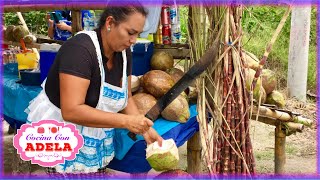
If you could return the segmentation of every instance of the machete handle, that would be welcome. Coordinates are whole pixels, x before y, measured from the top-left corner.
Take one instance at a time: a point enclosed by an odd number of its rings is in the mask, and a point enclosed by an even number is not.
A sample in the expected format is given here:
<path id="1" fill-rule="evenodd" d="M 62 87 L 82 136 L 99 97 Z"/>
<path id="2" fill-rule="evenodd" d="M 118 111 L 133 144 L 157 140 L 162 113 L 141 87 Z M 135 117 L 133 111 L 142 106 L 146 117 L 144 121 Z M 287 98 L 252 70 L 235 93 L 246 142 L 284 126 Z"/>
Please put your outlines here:
<path id="1" fill-rule="evenodd" d="M 132 132 L 128 132 L 128 134 L 127 135 L 134 141 L 138 140 L 137 139 L 136 135 L 138 135 Z M 145 117 L 151 120 L 152 121 L 153 121 L 151 117 L 147 114 L 146 113 Z"/>

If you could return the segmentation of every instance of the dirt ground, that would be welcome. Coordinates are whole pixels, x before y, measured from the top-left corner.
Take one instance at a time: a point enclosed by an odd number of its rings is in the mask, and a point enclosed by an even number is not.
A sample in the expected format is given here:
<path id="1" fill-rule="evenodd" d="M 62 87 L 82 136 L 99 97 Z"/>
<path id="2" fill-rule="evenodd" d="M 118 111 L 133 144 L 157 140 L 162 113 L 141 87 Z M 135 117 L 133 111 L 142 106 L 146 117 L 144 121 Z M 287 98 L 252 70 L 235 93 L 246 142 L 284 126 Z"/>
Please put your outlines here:
<path id="1" fill-rule="evenodd" d="M 286 159 L 285 170 L 286 174 L 303 175 L 303 174 L 314 175 L 317 171 L 317 142 L 316 144 L 317 136 L 317 125 L 315 124 L 310 128 L 305 128 L 301 133 L 297 133 L 287 137 L 286 140 Z M 274 133 L 275 127 L 261 123 L 262 122 L 251 121 L 251 138 L 253 145 L 256 162 L 257 172 L 260 174 L 274 174 Z M 3 120 L 4 134 L 3 133 L 4 144 L 4 170 L 6 174 L 10 174 L 13 171 L 11 166 L 14 153 L 14 149 L 12 145 L 12 141 L 13 135 L 7 134 L 8 124 Z M 315 103 L 298 103 L 293 100 L 288 100 L 286 108 L 299 113 L 310 119 L 316 120 L 316 108 Z M 185 170 L 187 167 L 187 142 L 183 146 L 179 147 L 180 159 L 179 168 Z M 34 170 L 33 174 L 44 173 L 43 169 L 36 166 L 32 169 Z M 207 172 L 205 166 L 203 165 L 203 172 Z M 156 173 L 152 169 L 149 173 Z"/>

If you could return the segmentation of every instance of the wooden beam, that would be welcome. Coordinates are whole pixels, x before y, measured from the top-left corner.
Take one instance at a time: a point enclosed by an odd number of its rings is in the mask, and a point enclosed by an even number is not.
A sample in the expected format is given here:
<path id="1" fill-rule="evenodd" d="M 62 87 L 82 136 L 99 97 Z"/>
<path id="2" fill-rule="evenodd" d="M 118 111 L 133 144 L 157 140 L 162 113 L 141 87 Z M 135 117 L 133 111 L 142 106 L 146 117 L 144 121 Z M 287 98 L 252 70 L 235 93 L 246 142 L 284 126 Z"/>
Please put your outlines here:
<path id="1" fill-rule="evenodd" d="M 73 10 L 71 11 L 72 21 L 72 25 L 71 23 L 72 29 L 72 34 L 76 34 L 75 33 L 83 30 L 82 25 L 81 11 L 79 10 Z"/>
<path id="2" fill-rule="evenodd" d="M 201 173 L 201 149 L 202 151 L 201 145 L 200 136 L 199 132 L 196 132 L 187 142 L 187 172 L 194 175 Z"/>
<path id="3" fill-rule="evenodd" d="M 47 11 L 62 10 L 66 9 L 71 10 L 93 9 L 99 10 L 97 9 L 104 9 L 108 3 L 102 2 L 98 4 L 57 4 L 53 5 L 49 4 L 39 4 L 21 5 L 5 5 L 3 9 L 4 13 L 11 12 L 20 12 L 39 11 Z"/>

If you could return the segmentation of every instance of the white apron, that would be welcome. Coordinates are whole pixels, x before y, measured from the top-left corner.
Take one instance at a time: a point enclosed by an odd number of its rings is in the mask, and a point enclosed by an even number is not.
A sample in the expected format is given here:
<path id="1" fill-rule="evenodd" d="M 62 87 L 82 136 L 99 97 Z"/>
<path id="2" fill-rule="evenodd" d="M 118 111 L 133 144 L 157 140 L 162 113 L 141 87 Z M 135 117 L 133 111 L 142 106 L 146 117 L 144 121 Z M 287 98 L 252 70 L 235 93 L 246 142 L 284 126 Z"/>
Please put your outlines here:
<path id="1" fill-rule="evenodd" d="M 75 124 L 77 128 L 84 138 L 84 145 L 80 150 L 75 159 L 70 161 L 65 160 L 65 164 L 56 165 L 57 172 L 64 173 L 82 173 L 97 172 L 99 168 L 107 166 L 114 156 L 114 146 L 113 144 L 114 128 L 95 128 L 78 125 Z M 105 70 L 104 72 L 102 57 L 98 39 L 95 31 L 82 31 L 77 34 L 84 33 L 90 36 L 95 46 L 99 64 L 101 79 L 101 84 L 99 100 L 96 108 L 103 111 L 116 113 L 122 110 L 126 107 L 128 98 L 127 87 L 127 65 L 126 52 L 122 50 L 123 63 L 122 86 L 121 87 L 114 86 L 105 82 Z M 30 102 L 29 107 L 25 110 L 28 115 L 27 122 L 30 123 L 45 119 L 53 119 L 59 121 L 64 121 L 62 117 L 61 110 L 51 103 L 46 94 L 44 89 L 46 80 L 42 85 L 43 89 L 37 97 Z"/>

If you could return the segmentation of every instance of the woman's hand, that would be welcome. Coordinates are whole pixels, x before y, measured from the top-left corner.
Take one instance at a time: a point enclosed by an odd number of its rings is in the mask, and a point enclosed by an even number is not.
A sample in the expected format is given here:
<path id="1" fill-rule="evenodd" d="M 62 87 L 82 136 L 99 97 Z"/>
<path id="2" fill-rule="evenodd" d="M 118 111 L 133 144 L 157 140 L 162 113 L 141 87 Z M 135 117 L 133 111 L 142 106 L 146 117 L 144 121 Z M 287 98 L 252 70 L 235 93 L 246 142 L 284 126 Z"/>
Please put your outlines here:
<path id="1" fill-rule="evenodd" d="M 47 13 L 45 18 L 47 23 L 48 23 L 49 28 L 50 27 L 53 27 L 54 21 L 50 19 L 50 15 L 51 14 Z"/>
<path id="2" fill-rule="evenodd" d="M 132 132 L 138 134 L 143 134 L 147 132 L 153 124 L 153 122 L 147 118 L 142 115 L 130 115 L 130 117 L 132 117 L 127 123 L 127 129 Z"/>
<path id="3" fill-rule="evenodd" d="M 71 32 L 71 26 L 67 25 L 65 22 L 61 22 L 55 25 L 57 26 L 57 27 L 62 30 L 66 30 L 70 32 Z"/>
<path id="4" fill-rule="evenodd" d="M 143 136 L 145 140 L 148 143 L 146 144 L 150 144 L 156 141 L 157 141 L 160 147 L 162 146 L 162 144 L 163 138 L 152 128 L 151 128 L 144 134 L 143 135 Z"/>

